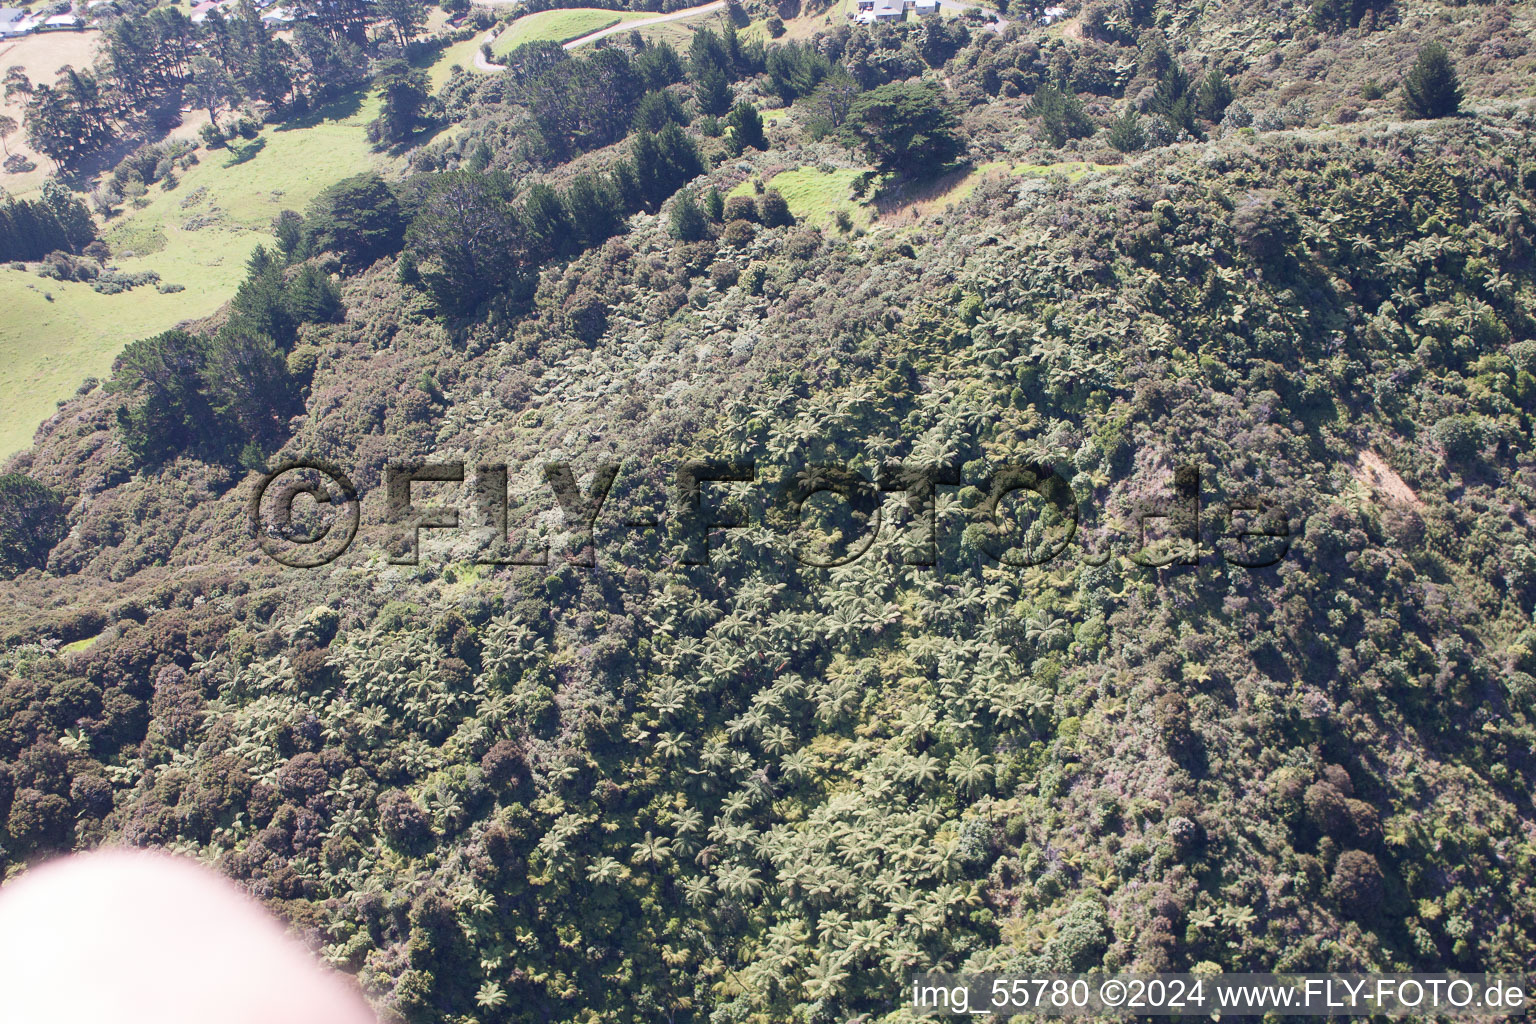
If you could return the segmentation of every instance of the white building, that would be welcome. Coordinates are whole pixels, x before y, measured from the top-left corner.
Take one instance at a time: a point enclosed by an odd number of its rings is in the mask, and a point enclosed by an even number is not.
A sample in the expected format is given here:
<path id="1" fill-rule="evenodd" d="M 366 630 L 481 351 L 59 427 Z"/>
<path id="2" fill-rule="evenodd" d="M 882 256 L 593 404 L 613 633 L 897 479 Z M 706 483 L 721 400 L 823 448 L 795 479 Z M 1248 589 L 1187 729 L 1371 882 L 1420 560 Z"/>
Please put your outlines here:
<path id="1" fill-rule="evenodd" d="M 26 34 L 31 29 L 31 25 L 27 20 L 27 12 L 17 8 L 0 8 L 0 38 L 7 38 Z"/>
<path id="2" fill-rule="evenodd" d="M 859 24 L 869 24 L 877 22 L 898 22 L 903 20 L 907 12 L 912 11 L 920 17 L 937 14 L 939 9 L 939 0 L 856 0 L 856 11 L 849 15 Z"/>

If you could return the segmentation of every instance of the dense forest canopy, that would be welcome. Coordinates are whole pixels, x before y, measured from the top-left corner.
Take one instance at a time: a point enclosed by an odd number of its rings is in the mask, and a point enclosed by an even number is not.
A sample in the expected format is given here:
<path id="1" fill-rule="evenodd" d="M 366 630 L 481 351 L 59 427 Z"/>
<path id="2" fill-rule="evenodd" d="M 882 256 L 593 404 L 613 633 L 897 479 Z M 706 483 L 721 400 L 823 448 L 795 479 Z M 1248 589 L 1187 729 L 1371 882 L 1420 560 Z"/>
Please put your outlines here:
<path id="1" fill-rule="evenodd" d="M 192 852 L 242 884 L 359 983 L 385 1016 L 415 1022 L 896 1021 L 910 970 L 1522 971 L 1536 959 L 1536 813 L 1530 798 L 1536 725 L 1536 424 L 1536 168 L 1527 5 L 1086 2 L 1052 25 L 1015 0 L 994 12 L 858 27 L 837 10 L 741 8 L 682 44 L 621 33 L 590 49 L 534 41 L 510 52 L 500 72 L 456 70 L 434 94 L 390 53 L 369 66 L 388 102 L 378 138 L 405 153 L 405 174 L 356 173 L 278 218 L 219 314 L 126 344 L 110 380 L 65 402 L 1 476 L 0 861 L 8 875 L 58 851 L 121 843 Z M 270 468 L 305 461 L 337 468 L 362 498 L 357 541 L 317 568 L 285 568 L 253 538 L 249 501 Z M 228 88 L 290 106 L 324 75 L 292 64 L 379 44 L 379 29 L 327 4 L 289 40 L 231 47 Z M 0 207 L 0 229 L 68 234 L 59 257 L 90 247 L 90 213 L 58 185 L 38 202 Z M 182 87 L 197 65 L 166 46 L 174 9 L 152 8 L 113 33 L 147 32 L 145 89 Z M 423 529 L 416 560 L 391 557 L 390 479 L 421 464 L 462 466 L 406 493 Z M 168 153 L 150 151 L 117 177 L 143 183 Z M 408 50 L 419 22 L 405 9 L 385 41 Z M 417 116 L 455 126 L 429 138 Z"/>

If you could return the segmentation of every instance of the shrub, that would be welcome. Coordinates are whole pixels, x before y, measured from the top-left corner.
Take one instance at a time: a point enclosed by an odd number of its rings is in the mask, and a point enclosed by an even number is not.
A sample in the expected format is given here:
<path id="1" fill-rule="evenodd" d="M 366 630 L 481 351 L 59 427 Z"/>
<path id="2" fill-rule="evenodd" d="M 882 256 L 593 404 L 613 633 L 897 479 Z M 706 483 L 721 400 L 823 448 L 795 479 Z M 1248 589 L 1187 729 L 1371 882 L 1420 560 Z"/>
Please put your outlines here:
<path id="1" fill-rule="evenodd" d="M 527 771 L 526 754 L 520 745 L 509 739 L 501 739 L 494 744 L 482 758 L 480 763 L 486 782 L 496 788 L 509 788 L 517 786 Z"/>
<path id="2" fill-rule="evenodd" d="M 725 200 L 721 219 L 727 222 L 740 220 L 745 221 L 754 221 L 758 220 L 757 205 L 750 196 L 736 195 Z"/>
<path id="3" fill-rule="evenodd" d="M 1331 895 L 1347 913 L 1356 918 L 1369 918 L 1379 909 L 1384 893 L 1383 875 L 1375 857 L 1361 850 L 1347 850 L 1339 855 L 1329 886 Z"/>
<path id="4" fill-rule="evenodd" d="M 727 222 L 721 232 L 720 239 L 723 245 L 740 248 L 749 244 L 755 236 L 755 229 L 752 224 L 745 220 L 738 219 Z"/>
<path id="5" fill-rule="evenodd" d="M 1181 693 L 1169 692 L 1159 697 L 1154 706 L 1154 715 L 1159 735 L 1166 751 L 1177 759 L 1181 751 L 1189 747 L 1194 741 L 1191 710 L 1187 699 Z"/>
<path id="6" fill-rule="evenodd" d="M 1325 781 L 1312 784 L 1305 792 L 1303 802 L 1307 821 L 1319 832 L 1325 835 L 1338 836 L 1344 831 L 1349 818 L 1348 811 L 1343 794 L 1331 783 Z"/>
<path id="7" fill-rule="evenodd" d="M 401 850 L 409 851 L 419 848 L 431 834 L 430 820 L 426 812 L 407 794 L 400 790 L 389 790 L 379 796 L 377 801 L 380 831 L 389 842 Z"/>
<path id="8" fill-rule="evenodd" d="M 1481 418 L 1470 415 L 1453 415 L 1440 419 L 1432 429 L 1434 439 L 1450 462 L 1464 464 L 1476 459 L 1487 440 L 1487 431 Z"/>
<path id="9" fill-rule="evenodd" d="M 1085 896 L 1078 899 L 1061 919 L 1058 930 L 1047 946 L 1045 955 L 1049 969 L 1062 972 L 1082 972 L 1098 967 L 1110 941 L 1107 913 L 1103 904 L 1092 897 Z"/>
<path id="10" fill-rule="evenodd" d="M 1259 264 L 1272 264 L 1277 262 L 1300 237 L 1300 225 L 1295 216 L 1279 198 L 1269 193 L 1253 193 L 1241 202 L 1231 217 L 1231 226 L 1238 244 Z"/>
<path id="11" fill-rule="evenodd" d="M 793 224 L 794 219 L 787 202 L 781 193 L 775 189 L 766 189 L 758 200 L 758 217 L 766 227 L 775 227 Z"/>
<path id="12" fill-rule="evenodd" d="M 565 303 L 564 310 L 568 327 L 574 337 L 589 344 L 599 339 L 608 328 L 608 308 L 601 296 L 584 288 L 579 290 Z"/>
<path id="13" fill-rule="evenodd" d="M 735 263 L 729 260 L 717 260 L 710 265 L 708 273 L 711 282 L 717 290 L 724 291 L 736 283 L 740 272 Z"/>

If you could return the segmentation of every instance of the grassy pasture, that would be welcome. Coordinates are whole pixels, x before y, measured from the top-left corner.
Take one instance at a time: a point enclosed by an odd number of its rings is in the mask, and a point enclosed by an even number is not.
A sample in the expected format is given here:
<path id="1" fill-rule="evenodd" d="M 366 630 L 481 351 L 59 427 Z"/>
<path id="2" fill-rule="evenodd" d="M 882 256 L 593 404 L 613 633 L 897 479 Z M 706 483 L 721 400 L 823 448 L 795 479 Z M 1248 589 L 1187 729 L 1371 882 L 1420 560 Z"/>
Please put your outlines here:
<path id="1" fill-rule="evenodd" d="M 174 190 L 152 185 L 143 207 L 128 210 L 104 226 L 103 235 L 121 271 L 156 270 L 164 284 L 181 284 L 186 290 L 163 295 L 151 284 L 112 296 L 94 292 L 89 284 L 49 280 L 6 266 L 0 270 L 0 373 L 0 457 L 27 445 L 37 425 L 88 376 L 105 377 L 115 356 L 127 342 L 212 313 L 230 297 L 245 272 L 245 261 L 254 247 L 270 241 L 270 221 L 283 208 L 302 210 L 324 186 L 349 175 L 388 165 L 389 158 L 372 152 L 363 134 L 366 123 L 377 115 L 377 100 L 355 96 L 286 125 L 265 128 L 254 140 L 238 140 L 228 149 L 199 151 L 200 162 L 183 174 Z"/>
<path id="2" fill-rule="evenodd" d="M 522 44 L 546 40 L 564 43 L 596 31 L 631 21 L 641 20 L 652 15 L 645 12 L 625 12 L 594 8 L 571 8 L 550 10 L 525 16 L 516 20 L 498 36 L 493 46 L 493 54 L 503 56 Z"/>
<path id="3" fill-rule="evenodd" d="M 396 163 L 395 157 L 373 152 L 365 136 L 366 124 L 378 115 L 378 98 L 358 93 L 286 124 L 266 127 L 254 140 L 237 139 L 227 149 L 197 151 L 201 162 L 181 175 L 173 190 L 152 184 L 142 206 L 130 207 L 101 227 L 103 238 L 113 251 L 115 268 L 126 272 L 154 270 L 165 284 L 180 284 L 186 290 L 162 295 L 152 284 L 114 295 L 98 294 L 88 283 L 58 282 L 0 264 L 0 411 L 0 459 L 27 446 L 37 426 L 88 377 L 105 378 L 117 353 L 129 342 L 211 314 L 229 299 L 245 273 L 245 261 L 255 246 L 271 242 L 270 222 L 282 208 L 302 211 L 317 193 L 339 179 L 371 169 L 386 171 Z M 471 66 L 478 36 L 437 53 L 428 71 L 435 84 L 445 80 L 454 63 Z M 55 33 L 78 41 L 77 33 Z"/>
<path id="4" fill-rule="evenodd" d="M 813 167 L 802 167 L 797 169 L 780 172 L 766 183 L 767 187 L 778 190 L 784 197 L 797 221 L 822 228 L 832 227 L 837 210 L 847 211 L 855 227 L 867 227 L 872 220 L 872 211 L 868 205 L 852 197 L 853 183 L 864 171 L 847 167 L 825 173 Z M 746 181 L 737 186 L 730 195 L 755 195 L 752 182 Z"/>
<path id="5" fill-rule="evenodd" d="M 723 32 L 730 19 L 724 10 L 718 10 L 668 22 L 662 22 L 640 29 L 641 33 L 648 42 L 654 44 L 666 42 L 680 51 L 685 58 L 696 28 L 711 27 L 718 33 Z"/>
<path id="6" fill-rule="evenodd" d="M 93 31 L 57 31 L 35 34 L 0 43 L 0 69 L 21 66 L 33 84 L 52 84 L 61 69 L 67 66 L 85 68 L 91 66 L 101 33 Z M 34 170 L 21 174 L 0 173 L 0 185 L 13 195 L 21 195 L 41 186 L 53 169 L 52 161 L 31 149 L 25 142 L 24 131 L 19 130 L 5 142 L 9 153 L 22 153 L 36 165 Z M 25 96 L 15 96 L 11 102 L 0 101 L 0 113 L 12 117 L 20 126 L 24 121 Z"/>

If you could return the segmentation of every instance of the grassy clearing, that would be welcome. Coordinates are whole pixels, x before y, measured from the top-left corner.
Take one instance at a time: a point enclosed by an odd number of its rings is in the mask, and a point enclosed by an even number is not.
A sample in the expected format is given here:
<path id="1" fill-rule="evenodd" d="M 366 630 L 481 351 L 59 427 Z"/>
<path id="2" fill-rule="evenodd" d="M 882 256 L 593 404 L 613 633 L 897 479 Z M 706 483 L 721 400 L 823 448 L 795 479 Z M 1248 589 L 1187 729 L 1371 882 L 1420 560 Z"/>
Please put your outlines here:
<path id="1" fill-rule="evenodd" d="M 0 69 L 21 66 L 34 84 L 52 84 L 60 70 L 67 65 L 77 68 L 89 67 L 93 61 L 101 34 L 96 31 L 57 31 L 31 35 L 12 41 L 0 42 Z M 36 166 L 35 170 L 21 174 L 0 173 L 0 185 L 13 194 L 22 195 L 40 187 L 52 170 L 52 161 L 26 146 L 23 130 L 18 132 L 5 142 L 8 152 L 25 154 Z M 0 113 L 12 117 L 19 125 L 23 123 L 25 97 L 17 96 L 10 102 L 0 101 Z"/>
<path id="2" fill-rule="evenodd" d="M 931 180 L 890 186 L 883 191 L 875 205 L 880 225 L 903 230 L 912 228 L 928 218 L 942 214 L 970 197 L 983 180 L 1060 175 L 1073 182 L 1091 173 L 1119 170 L 1118 166 L 1075 161 L 1065 161 L 1049 164 L 1011 163 L 1004 161 L 992 161 L 972 167 L 958 170 Z"/>
<path id="3" fill-rule="evenodd" d="M 0 265 L 0 430 L 0 459 L 26 447 L 39 424 L 88 377 L 104 378 L 124 344 L 211 314 L 227 301 L 245 274 L 245 261 L 257 245 L 270 243 L 270 222 L 282 208 L 302 211 L 318 192 L 339 179 L 371 169 L 389 170 L 395 158 L 373 152 L 365 137 L 366 124 L 378 115 L 378 99 L 357 94 L 287 124 L 265 128 L 254 140 L 237 140 L 230 149 L 199 150 L 200 163 L 183 174 L 174 190 L 151 186 L 145 206 L 125 211 L 102 229 L 120 271 L 157 271 L 163 283 L 183 285 L 184 291 L 163 295 L 152 285 L 109 296 L 94 292 L 88 284 L 55 281 Z M 454 62 L 470 63 L 476 40 L 452 46 L 435 57 L 428 73 L 445 79 Z"/>
<path id="4" fill-rule="evenodd" d="M 354 100 L 333 105 L 294 125 L 265 129 L 255 140 L 240 140 L 233 150 L 201 151 L 201 162 L 184 174 L 173 191 L 152 186 L 146 206 L 119 216 L 103 233 L 120 270 L 159 272 L 163 283 L 181 284 L 186 291 L 162 295 L 152 285 L 109 296 L 94 292 L 88 284 L 46 280 L 29 271 L 0 268 L 0 303 L 7 311 L 0 332 L 0 456 L 25 447 L 39 423 L 88 376 L 104 377 L 124 343 L 215 312 L 244 277 L 245 261 L 255 246 L 270 241 L 270 221 L 282 208 L 302 209 L 323 187 L 343 177 L 385 164 L 387 159 L 371 152 L 363 128 L 376 114 L 377 102 Z"/>
<path id="5" fill-rule="evenodd" d="M 708 14 L 700 14 L 690 18 L 680 18 L 676 21 L 665 21 L 639 31 L 649 43 L 668 43 L 686 58 L 688 54 L 688 47 L 693 41 L 693 34 L 696 29 L 708 27 L 718 32 L 724 32 L 726 24 L 731 20 L 724 11 L 714 11 Z"/>
<path id="6" fill-rule="evenodd" d="M 100 638 L 102 634 L 98 634 L 94 636 L 77 640 L 63 646 L 59 650 L 60 655 L 66 656 L 75 654 L 82 653 L 92 647 Z"/>
<path id="7" fill-rule="evenodd" d="M 864 172 L 860 169 L 846 168 L 825 172 L 812 167 L 803 167 L 779 173 L 766 183 L 768 187 L 778 190 L 784 197 L 797 221 L 825 228 L 834 226 L 836 211 L 846 211 L 855 227 L 867 227 L 873 218 L 870 206 L 852 197 L 853 182 Z M 753 184 L 747 180 L 732 190 L 731 195 L 754 195 Z"/>
<path id="8" fill-rule="evenodd" d="M 500 34 L 493 46 L 493 54 L 501 56 L 526 43 L 547 40 L 564 43 L 594 32 L 630 21 L 640 20 L 654 15 L 643 12 L 625 12 L 592 8 L 572 8 L 545 11 L 519 18 Z"/>
<path id="9" fill-rule="evenodd" d="M 923 201 L 930 206 L 934 204 L 947 205 L 960 202 L 969 197 L 981 181 L 988 177 L 1016 177 L 1062 175 L 1070 181 L 1076 181 L 1090 173 L 1119 170 L 1117 166 L 1078 161 L 1065 161 L 1051 164 L 1011 163 L 1003 161 L 991 161 L 979 165 L 959 175 L 939 180 L 940 189 Z"/>
<path id="10" fill-rule="evenodd" d="M 454 44 L 444 49 L 429 70 L 430 87 L 435 93 L 447 82 L 455 65 L 470 71 L 474 70 L 474 57 L 482 44 L 484 33 L 477 33 L 470 38 Z"/>

